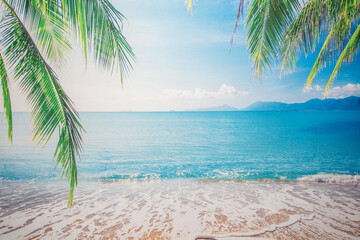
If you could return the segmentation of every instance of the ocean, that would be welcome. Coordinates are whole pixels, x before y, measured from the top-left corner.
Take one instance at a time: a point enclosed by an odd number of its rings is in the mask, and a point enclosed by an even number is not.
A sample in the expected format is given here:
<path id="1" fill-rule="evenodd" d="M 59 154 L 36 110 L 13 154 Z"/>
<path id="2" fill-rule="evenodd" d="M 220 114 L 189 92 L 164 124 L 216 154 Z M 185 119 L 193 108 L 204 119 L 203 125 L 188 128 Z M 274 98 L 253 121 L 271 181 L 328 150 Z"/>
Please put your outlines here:
<path id="1" fill-rule="evenodd" d="M 44 148 L 31 141 L 32 137 L 30 116 L 26 113 L 13 113 L 14 136 L 12 145 L 7 139 L 7 126 L 3 117 L 0 121 L 0 239 L 20 238 L 71 239 L 105 238 L 122 239 L 193 239 L 203 235 L 221 239 L 232 239 L 252 237 L 269 238 L 288 238 L 293 234 L 312 232 L 307 239 L 355 239 L 360 237 L 360 112 L 123 112 L 119 113 L 79 113 L 85 130 L 83 152 L 77 162 L 79 183 L 74 196 L 74 207 L 66 211 L 68 184 L 65 180 L 59 181 L 60 169 L 54 170 L 55 164 L 52 160 L 56 142 L 56 134 Z M 332 218 L 333 214 L 337 214 L 338 220 Z"/>
<path id="2" fill-rule="evenodd" d="M 192 178 L 224 180 L 243 179 L 261 179 L 265 178 L 293 180 L 311 175 L 324 174 L 358 175 L 360 171 L 360 112 L 159 112 L 133 113 L 81 113 L 81 119 L 86 132 L 84 136 L 84 150 L 78 162 L 79 179 L 161 179 Z M 52 159 L 56 141 L 56 135 L 44 149 L 32 142 L 31 124 L 28 115 L 24 113 L 14 113 L 14 140 L 12 146 L 7 139 L 5 121 L 1 121 L 0 164 L 0 179 L 41 179 L 56 178 L 58 174 L 52 170 L 54 166 Z"/>

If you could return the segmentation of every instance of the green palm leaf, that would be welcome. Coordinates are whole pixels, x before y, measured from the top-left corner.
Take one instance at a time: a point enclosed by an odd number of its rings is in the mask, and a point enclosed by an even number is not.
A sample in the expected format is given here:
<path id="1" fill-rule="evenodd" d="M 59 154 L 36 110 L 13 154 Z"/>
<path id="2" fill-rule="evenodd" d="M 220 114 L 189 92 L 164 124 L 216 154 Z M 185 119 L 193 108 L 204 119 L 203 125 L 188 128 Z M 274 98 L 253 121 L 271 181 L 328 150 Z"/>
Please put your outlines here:
<path id="1" fill-rule="evenodd" d="M 44 60 L 28 32 L 11 6 L 4 0 L 3 1 L 7 8 L 4 19 L 1 26 L 1 35 L 3 47 L 5 48 L 5 58 L 8 62 L 14 74 L 14 77 L 19 80 L 20 86 L 23 92 L 27 94 L 27 98 L 32 108 L 32 115 L 34 123 L 34 139 L 43 144 L 47 142 L 56 128 L 59 128 L 59 139 L 54 156 L 57 163 L 62 165 L 63 171 L 62 175 L 69 179 L 70 183 L 70 195 L 68 205 L 72 205 L 74 187 L 77 183 L 76 155 L 80 154 L 82 141 L 81 132 L 84 130 L 79 122 L 79 117 L 73 106 L 72 102 L 66 95 L 62 89 L 55 74 L 51 68 Z"/>
<path id="2" fill-rule="evenodd" d="M 8 123 L 8 137 L 11 142 L 12 142 L 12 114 L 10 98 L 9 90 L 8 85 L 8 78 L 3 59 L 1 53 L 0 55 L 0 72 L 1 82 L 3 97 L 4 106 L 5 114 L 6 119 Z"/>
<path id="3" fill-rule="evenodd" d="M 52 63 L 60 63 L 65 59 L 70 48 L 68 32 L 70 27 L 82 44 L 86 61 L 90 52 L 94 55 L 97 63 L 107 70 L 112 70 L 116 69 L 120 72 L 121 82 L 123 77 L 132 67 L 131 63 L 135 60 L 135 56 L 131 47 L 122 33 L 122 25 L 125 17 L 116 9 L 112 5 L 109 0 L 89 0 L 85 1 L 81 0 L 12 0 L 15 9 L 22 14 L 29 23 L 32 29 L 35 29 L 34 37 L 36 44 L 40 47 L 47 59 L 51 60 Z"/>
<path id="4" fill-rule="evenodd" d="M 281 72 L 294 70 L 296 67 L 297 54 L 302 48 L 306 55 L 309 51 L 314 51 L 317 41 L 320 35 L 322 21 L 321 14 L 322 16 L 325 3 L 323 0 L 310 0 L 302 9 L 298 16 L 291 24 L 287 29 L 285 34 L 284 41 L 280 49 L 281 63 Z"/>
<path id="5" fill-rule="evenodd" d="M 106 69 L 112 71 L 114 68 L 120 71 L 121 82 L 123 80 L 123 76 L 131 67 L 131 62 L 136 58 L 130 46 L 122 33 L 122 24 L 124 17 L 119 11 L 114 8 L 108 0 L 94 0 L 90 1 L 72 0 L 65 0 L 63 6 L 65 15 L 67 16 L 71 23 L 71 25 L 80 39 L 84 50 L 85 58 L 87 58 L 88 52 L 92 52 L 94 55 L 97 62 Z"/>
<path id="6" fill-rule="evenodd" d="M 248 51 L 250 52 L 251 58 L 254 64 L 255 72 L 255 76 L 260 78 L 265 70 L 270 69 L 271 64 L 277 59 L 277 52 L 283 41 L 284 32 L 287 26 L 291 24 L 291 22 L 295 17 L 296 13 L 300 7 L 300 4 L 298 0 L 254 0 L 247 16 L 246 26 L 248 26 L 247 33 Z"/>
<path id="7" fill-rule="evenodd" d="M 305 87 L 303 88 L 309 87 L 311 86 L 313 79 L 318 71 L 325 66 L 326 66 L 328 58 L 329 52 L 329 46 L 331 42 L 331 41 L 334 37 L 334 29 L 332 29 L 328 35 L 319 53 L 317 58 L 309 75 L 305 84 Z"/>
<path id="8" fill-rule="evenodd" d="M 319 54 L 305 83 L 305 87 L 310 86 L 314 78 L 319 71 L 328 64 L 329 61 L 340 53 L 346 40 L 350 38 L 351 28 L 359 26 L 360 6 L 360 0 L 310 0 L 306 1 L 298 0 L 247 0 L 252 3 L 247 16 L 245 27 L 247 27 L 247 46 L 252 61 L 254 65 L 255 77 L 261 78 L 263 72 L 269 69 L 280 60 L 280 74 L 293 71 L 296 67 L 297 56 L 302 50 L 306 55 L 310 52 L 314 52 L 322 37 L 326 36 Z M 336 66 L 327 86 L 325 92 L 329 89 L 334 77 L 340 69 L 344 60 L 351 61 L 355 51 L 358 51 L 358 38 L 353 35 L 352 40 L 340 56 Z M 242 13 L 244 6 L 244 0 L 240 0 L 233 33 L 230 42 L 230 51 L 238 24 L 239 17 Z M 191 1 L 186 1 L 191 6 Z"/>
<path id="9" fill-rule="evenodd" d="M 76 157 L 80 154 L 82 143 L 81 133 L 84 131 L 79 121 L 79 117 L 71 101 L 60 86 L 57 76 L 47 62 L 60 66 L 65 59 L 71 47 L 69 43 L 71 29 L 81 42 L 86 60 L 88 56 L 88 52 L 92 53 L 98 63 L 108 70 L 119 69 L 122 82 L 123 76 L 131 67 L 131 63 L 135 58 L 131 48 L 122 34 L 122 23 L 124 16 L 112 6 L 108 0 L 1 0 L 2 8 L 0 26 L 0 50 L 3 54 L 0 60 L 0 69 L 4 101 L 4 105 L 9 126 L 9 138 L 12 137 L 11 110 L 7 77 L 4 64 L 6 64 L 22 90 L 26 95 L 32 109 L 32 116 L 34 124 L 34 140 L 45 145 L 52 135 L 55 129 L 59 129 L 59 139 L 54 155 L 57 164 L 62 166 L 62 173 L 70 182 L 70 193 L 68 205 L 72 205 L 74 187 L 77 183 Z"/>
<path id="10" fill-rule="evenodd" d="M 70 37 L 69 32 L 70 28 L 63 14 L 62 1 L 50 0 L 14 0 L 12 1 L 15 11 L 24 16 L 24 19 L 28 26 L 29 33 L 32 35 L 35 42 L 40 49 L 47 61 L 60 67 L 67 58 L 68 54 L 71 49 L 69 38 Z"/>
<path id="11" fill-rule="evenodd" d="M 326 66 L 330 58 L 334 57 L 337 52 L 341 49 L 343 43 L 351 29 L 352 22 L 352 18 L 351 18 L 354 13 L 353 9 L 342 13 L 339 20 L 334 26 L 332 25 L 329 27 L 330 31 L 319 53 L 317 58 L 309 75 L 305 84 L 305 88 L 306 86 L 310 87 L 313 80 L 315 76 L 322 68 Z"/>
<path id="12" fill-rule="evenodd" d="M 281 61 L 281 72 L 293 71 L 296 67 L 297 54 L 302 50 L 307 55 L 309 51 L 313 52 L 322 36 L 326 34 L 327 36 L 324 42 L 305 84 L 305 87 L 311 86 L 313 79 L 320 70 L 328 64 L 329 60 L 337 55 L 341 50 L 344 43 L 349 37 L 352 25 L 358 25 L 359 14 L 360 10 L 360 0 L 346 0 L 342 1 L 330 0 L 325 1 L 319 0 L 310 0 L 305 5 L 295 20 L 288 28 L 285 35 L 284 43 L 280 49 Z M 329 89 L 327 87 L 325 92 Z M 331 81 L 334 79 L 330 78 Z"/>
<path id="13" fill-rule="evenodd" d="M 338 59 L 336 64 L 332 73 L 325 89 L 325 93 L 329 90 L 332 83 L 334 79 L 340 70 L 343 62 L 346 61 L 350 61 L 352 60 L 355 53 L 359 48 L 360 36 L 360 24 L 355 31 Z"/>

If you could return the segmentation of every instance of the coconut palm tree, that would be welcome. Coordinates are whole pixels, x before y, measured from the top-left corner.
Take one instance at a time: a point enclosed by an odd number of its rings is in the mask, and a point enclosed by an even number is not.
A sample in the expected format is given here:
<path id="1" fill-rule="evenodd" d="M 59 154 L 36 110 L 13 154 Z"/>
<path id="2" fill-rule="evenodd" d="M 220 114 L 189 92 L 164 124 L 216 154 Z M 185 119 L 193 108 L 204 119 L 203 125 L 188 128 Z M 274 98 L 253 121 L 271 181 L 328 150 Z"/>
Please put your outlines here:
<path id="1" fill-rule="evenodd" d="M 281 73 L 288 73 L 295 70 L 297 57 L 302 51 L 306 55 L 315 51 L 320 41 L 322 45 L 319 53 L 305 84 L 305 87 L 310 87 L 315 76 L 320 70 L 328 64 L 330 60 L 337 57 L 336 64 L 326 86 L 324 94 L 328 91 L 334 79 L 340 70 L 342 65 L 345 61 L 349 62 L 353 60 L 354 54 L 358 51 L 360 38 L 360 27 L 359 23 L 360 7 L 360 0 L 254 0 L 248 1 L 240 0 L 237 16 L 235 23 L 231 45 L 238 25 L 239 18 L 243 15 L 244 3 L 249 2 L 249 10 L 246 16 L 245 26 L 247 30 L 247 45 L 254 68 L 255 72 L 255 77 L 260 79 L 265 71 L 270 69 L 272 65 L 279 64 L 281 69 Z M 188 0 L 188 9 L 192 9 L 192 0 Z"/>
<path id="2" fill-rule="evenodd" d="M 8 137 L 12 142 L 12 116 L 9 86 L 9 80 L 16 80 L 22 91 L 26 96 L 32 111 L 34 138 L 40 145 L 45 145 L 56 129 L 59 131 L 58 140 L 54 155 L 57 165 L 61 164 L 62 170 L 61 177 L 65 176 L 70 181 L 70 192 L 67 206 L 72 206 L 74 188 L 77 183 L 77 175 L 76 160 L 82 149 L 82 134 L 84 130 L 80 122 L 79 116 L 72 102 L 62 88 L 53 67 L 61 67 L 71 49 L 70 38 L 73 34 L 81 43 L 85 59 L 92 53 L 98 64 L 108 70 L 118 70 L 120 74 L 122 83 L 123 76 L 130 68 L 134 55 L 132 50 L 122 33 L 122 24 L 124 16 L 107 0 L 0 0 L 0 69 L 1 83 L 4 102 L 4 111 L 8 125 Z"/>

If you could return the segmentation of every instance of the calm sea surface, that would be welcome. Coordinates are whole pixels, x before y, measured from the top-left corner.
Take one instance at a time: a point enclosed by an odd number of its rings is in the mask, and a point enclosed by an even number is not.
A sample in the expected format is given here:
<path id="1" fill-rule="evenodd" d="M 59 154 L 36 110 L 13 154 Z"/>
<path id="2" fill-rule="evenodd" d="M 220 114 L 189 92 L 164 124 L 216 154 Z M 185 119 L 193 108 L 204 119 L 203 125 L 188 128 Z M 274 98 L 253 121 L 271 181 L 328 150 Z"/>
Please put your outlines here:
<path id="1" fill-rule="evenodd" d="M 81 120 L 87 132 L 84 136 L 84 151 L 78 163 L 79 179 L 154 179 L 195 178 L 220 180 L 272 178 L 277 179 L 297 179 L 308 175 L 327 174 L 355 175 L 360 174 L 360 112 L 163 112 L 159 113 L 81 113 Z M 29 113 L 15 113 L 13 117 L 14 136 L 12 145 L 8 143 L 6 123 L 2 115 L 0 122 L 0 178 L 9 180 L 52 179 L 58 177 L 59 171 L 52 171 L 55 165 L 52 161 L 56 137 L 43 149 L 32 142 Z"/>

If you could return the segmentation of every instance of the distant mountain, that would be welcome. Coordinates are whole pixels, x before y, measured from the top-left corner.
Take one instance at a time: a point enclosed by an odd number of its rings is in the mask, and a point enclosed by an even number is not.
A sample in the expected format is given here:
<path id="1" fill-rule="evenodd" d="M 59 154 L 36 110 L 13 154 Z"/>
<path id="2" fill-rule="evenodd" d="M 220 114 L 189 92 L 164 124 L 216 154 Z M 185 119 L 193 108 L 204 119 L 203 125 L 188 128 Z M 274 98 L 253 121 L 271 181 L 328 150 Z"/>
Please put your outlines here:
<path id="1" fill-rule="evenodd" d="M 312 99 L 306 102 L 302 103 L 294 103 L 290 104 L 279 102 L 257 102 L 241 110 L 244 111 L 341 111 L 356 110 L 360 110 L 360 97 L 352 96 L 347 98 L 339 99 L 323 99 L 325 100 L 317 99 Z"/>
<path id="2" fill-rule="evenodd" d="M 226 104 L 225 104 L 221 106 L 212 107 L 197 109 L 189 110 L 192 111 L 239 111 L 239 109 L 228 105 Z"/>

